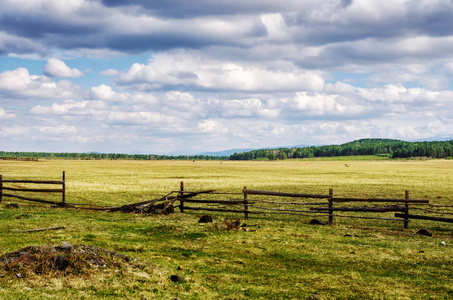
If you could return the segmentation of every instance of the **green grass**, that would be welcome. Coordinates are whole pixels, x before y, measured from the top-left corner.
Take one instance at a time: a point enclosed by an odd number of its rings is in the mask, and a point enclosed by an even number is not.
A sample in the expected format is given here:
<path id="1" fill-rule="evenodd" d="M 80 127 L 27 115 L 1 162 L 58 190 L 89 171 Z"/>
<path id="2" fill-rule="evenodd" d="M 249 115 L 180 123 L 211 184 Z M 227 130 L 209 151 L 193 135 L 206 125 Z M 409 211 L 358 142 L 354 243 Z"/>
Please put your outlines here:
<path id="1" fill-rule="evenodd" d="M 198 213 L 175 214 L 166 216 L 150 216 L 65 209 L 52 209 L 46 206 L 26 206 L 24 201 L 5 198 L 5 203 L 16 202 L 23 204 L 19 209 L 8 209 L 0 204 L 0 255 L 31 245 L 87 244 L 118 252 L 145 262 L 146 268 L 126 270 L 93 270 L 91 275 L 75 276 L 37 275 L 31 278 L 17 278 L 0 270 L 0 299 L 62 299 L 66 298 L 105 299 L 117 298 L 140 299 L 303 299 L 316 292 L 324 299 L 448 299 L 453 297 L 452 269 L 453 241 L 451 224 L 414 220 L 406 231 L 399 222 L 337 218 L 334 226 L 310 226 L 308 217 L 278 215 L 252 216 L 248 223 L 258 223 L 260 228 L 226 230 L 223 224 L 230 215 L 216 213 L 214 223 L 198 224 Z M 404 160 L 356 161 L 289 160 L 276 162 L 134 161 L 72 161 L 0 162 L 0 173 L 5 179 L 20 178 L 58 180 L 66 170 L 67 201 L 106 205 L 118 205 L 156 198 L 179 188 L 179 182 L 184 181 L 186 190 L 215 189 L 219 191 L 241 192 L 242 188 L 326 194 L 331 187 L 338 196 L 403 198 L 405 189 L 410 190 L 412 198 L 428 199 L 435 204 L 452 204 L 453 160 L 408 161 Z M 65 225 L 65 230 L 26 233 L 18 233 L 14 231 Z M 427 228 L 435 234 L 432 238 L 416 235 L 418 228 Z M 186 277 L 186 283 L 173 283 L 169 279 L 175 273 Z"/>

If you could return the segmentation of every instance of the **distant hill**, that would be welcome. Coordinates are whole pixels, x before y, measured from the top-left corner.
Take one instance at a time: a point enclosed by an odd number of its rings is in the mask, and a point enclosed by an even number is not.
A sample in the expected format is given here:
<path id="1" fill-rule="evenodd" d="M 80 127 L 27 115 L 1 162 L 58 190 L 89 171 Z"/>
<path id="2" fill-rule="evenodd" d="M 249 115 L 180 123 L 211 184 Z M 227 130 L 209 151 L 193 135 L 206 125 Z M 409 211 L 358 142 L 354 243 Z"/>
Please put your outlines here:
<path id="1" fill-rule="evenodd" d="M 427 138 L 415 140 L 412 140 L 412 142 L 416 142 L 435 141 L 448 141 L 453 140 L 453 135 L 440 135 L 442 136 L 438 136 Z"/>
<path id="2" fill-rule="evenodd" d="M 246 148 L 242 149 L 232 149 L 214 152 L 205 152 L 197 154 L 197 155 L 216 156 L 229 156 L 234 154 L 235 153 L 239 153 L 253 151 L 258 149 L 255 148 Z M 257 148 L 260 149 L 271 149 L 288 148 L 292 148 L 297 147 L 295 148 L 312 147 L 309 145 L 298 145 L 294 146 L 282 147 L 262 148 Z"/>
<path id="3" fill-rule="evenodd" d="M 453 155 L 453 135 L 445 135 L 412 142 L 392 139 L 372 138 L 361 139 L 338 145 L 309 146 L 303 145 L 285 147 L 265 148 L 252 150 L 248 149 L 233 149 L 215 152 L 210 152 L 194 155 L 166 155 L 144 154 L 99 153 L 98 152 L 82 153 L 63 153 L 41 152 L 10 152 L 0 151 L 0 159 L 28 157 L 50 159 L 122 159 L 145 160 L 229 160 L 271 160 L 293 158 L 329 157 L 342 156 L 371 155 L 377 155 L 392 158 L 426 157 L 451 159 Z"/>
<path id="4" fill-rule="evenodd" d="M 246 149 L 233 149 L 220 151 L 214 152 L 205 152 L 197 154 L 198 155 L 217 156 L 229 156 L 235 153 L 237 153 L 249 151 L 253 151 L 255 149 L 253 148 L 248 148 Z"/>
<path id="5" fill-rule="evenodd" d="M 236 153 L 230 156 L 230 160 L 271 160 L 293 158 L 333 157 L 338 156 L 377 155 L 393 158 L 425 157 L 438 158 L 451 158 L 453 155 L 453 139 L 449 141 L 439 141 L 409 142 L 392 139 L 366 138 L 338 145 L 284 148 L 272 149 L 264 149 L 254 150 L 246 152 Z"/>

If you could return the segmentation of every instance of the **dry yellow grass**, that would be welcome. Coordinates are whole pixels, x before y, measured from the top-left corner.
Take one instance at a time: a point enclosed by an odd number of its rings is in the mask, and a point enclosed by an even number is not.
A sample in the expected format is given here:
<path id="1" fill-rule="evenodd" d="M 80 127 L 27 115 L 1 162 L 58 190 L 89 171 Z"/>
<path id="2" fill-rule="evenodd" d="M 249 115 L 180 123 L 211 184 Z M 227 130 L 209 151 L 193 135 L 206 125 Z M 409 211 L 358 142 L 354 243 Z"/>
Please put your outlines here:
<path id="1" fill-rule="evenodd" d="M 453 296 L 452 271 L 453 241 L 451 224 L 426 221 L 412 221 L 408 230 L 404 230 L 400 223 L 366 220 L 342 219 L 334 226 L 309 226 L 307 217 L 255 217 L 249 222 L 261 224 L 257 231 L 227 230 L 221 226 L 225 216 L 217 215 L 214 224 L 199 224 L 197 213 L 177 214 L 166 216 L 149 216 L 56 209 L 45 207 L 22 207 L 17 210 L 7 209 L 0 205 L 0 255 L 26 246 L 40 244 L 59 245 L 64 241 L 73 244 L 87 244 L 108 249 L 145 261 L 150 269 L 116 273 L 93 271 L 93 277 L 61 278 L 37 277 L 29 281 L 0 275 L 0 298 L 60 299 L 65 298 L 107 299 L 115 298 L 180 299 L 303 299 L 317 292 L 322 299 L 409 299 L 448 298 Z M 186 190 L 216 189 L 220 191 L 241 191 L 243 187 L 290 192 L 315 193 L 327 193 L 329 188 L 334 188 L 335 195 L 361 197 L 404 197 L 404 190 L 410 190 L 412 198 L 429 199 L 432 203 L 452 204 L 453 161 L 441 160 L 417 161 L 283 161 L 276 162 L 134 161 L 56 161 L 33 162 L 0 162 L 0 172 L 5 178 L 60 179 L 62 171 L 66 171 L 67 189 L 67 201 L 106 205 L 124 204 L 157 197 L 179 188 L 179 182 L 184 180 Z M 18 234 L 12 231 L 54 226 L 65 225 L 66 230 Z M 178 284 L 170 281 L 169 276 L 177 273 L 187 277 L 187 283 Z M 434 232 L 433 238 L 416 235 L 416 229 L 426 227 Z M 5 198 L 5 202 L 23 202 Z"/>

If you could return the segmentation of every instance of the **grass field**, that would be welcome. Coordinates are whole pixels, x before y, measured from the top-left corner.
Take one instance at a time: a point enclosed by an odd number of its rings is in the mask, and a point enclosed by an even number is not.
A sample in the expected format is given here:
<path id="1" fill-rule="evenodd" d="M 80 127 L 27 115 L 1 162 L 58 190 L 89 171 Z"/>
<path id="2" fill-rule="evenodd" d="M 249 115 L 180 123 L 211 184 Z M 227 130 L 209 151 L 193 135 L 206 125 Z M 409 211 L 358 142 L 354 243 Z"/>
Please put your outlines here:
<path id="1" fill-rule="evenodd" d="M 25 273 L 19 278 L 7 270 L 0 271 L 0 299 L 108 299 L 115 298 L 142 299 L 305 299 L 316 292 L 321 299 L 448 299 L 453 297 L 453 240 L 451 224 L 412 220 L 408 229 L 404 230 L 400 222 L 393 222 L 353 219 L 340 219 L 332 226 L 308 226 L 309 217 L 285 216 L 255 216 L 247 223 L 259 223 L 257 230 L 227 229 L 228 215 L 215 214 L 215 223 L 198 224 L 199 213 L 174 214 L 166 216 L 150 216 L 65 209 L 51 209 L 47 206 L 26 206 L 23 201 L 6 198 L 0 208 L 0 256 L 30 245 L 59 245 L 63 243 L 91 245 L 114 251 L 139 260 L 142 264 L 123 270 L 93 268 L 79 274 L 63 275 L 57 270 L 48 274 Z M 199 161 L 61 161 L 18 162 L 0 161 L 0 173 L 4 179 L 37 179 L 60 180 L 62 171 L 66 171 L 67 202 L 107 205 L 119 205 L 157 198 L 179 188 L 180 181 L 184 181 L 186 190 L 213 189 L 224 192 L 239 192 L 244 188 L 291 192 L 327 194 L 330 187 L 337 196 L 403 198 L 405 190 L 409 190 L 412 198 L 427 199 L 436 204 L 452 204 L 453 160 L 373 160 L 362 158 L 355 160 L 313 160 L 265 162 Z M 65 230 L 26 233 L 18 233 L 14 231 L 65 225 Z M 414 234 L 420 228 L 430 229 L 435 236 L 427 237 Z M 171 282 L 169 277 L 178 273 L 188 280 L 183 283 Z M 4 205 L 13 201 L 23 205 L 18 209 L 9 209 Z"/>

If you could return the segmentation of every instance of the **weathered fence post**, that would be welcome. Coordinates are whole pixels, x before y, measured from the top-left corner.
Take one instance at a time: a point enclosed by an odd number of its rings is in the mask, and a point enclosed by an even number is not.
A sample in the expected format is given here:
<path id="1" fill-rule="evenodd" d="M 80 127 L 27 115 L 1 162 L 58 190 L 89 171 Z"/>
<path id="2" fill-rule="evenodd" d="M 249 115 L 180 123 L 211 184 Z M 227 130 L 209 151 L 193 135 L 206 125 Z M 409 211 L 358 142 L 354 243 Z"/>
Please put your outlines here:
<path id="1" fill-rule="evenodd" d="M 0 203 L 2 203 L 3 193 L 3 184 L 2 175 L 0 175 Z"/>
<path id="2" fill-rule="evenodd" d="M 243 189 L 244 199 L 244 209 L 245 219 L 248 220 L 248 203 L 247 194 L 246 190 L 247 192 L 247 188 L 245 185 Z"/>
<path id="3" fill-rule="evenodd" d="M 62 178 L 62 191 L 63 189 L 62 194 L 62 206 L 66 206 L 65 193 L 65 171 L 63 171 Z"/>
<path id="4" fill-rule="evenodd" d="M 178 200 L 180 200 L 180 212 L 183 213 L 184 213 L 184 201 L 182 197 Z M 182 196 L 184 191 L 184 183 L 182 180 L 180 183 L 180 191 L 179 196 Z"/>
<path id="5" fill-rule="evenodd" d="M 329 194 L 328 199 L 329 205 L 328 203 L 329 215 L 329 223 L 332 224 L 333 224 L 334 220 L 333 213 L 333 189 L 331 189 L 333 188 L 329 189 Z"/>
<path id="6" fill-rule="evenodd" d="M 405 204 L 404 221 L 404 228 L 406 229 L 408 228 L 409 218 L 409 201 L 408 203 L 409 197 L 409 192 L 407 189 L 405 192 L 405 200 L 406 200 Z"/>

